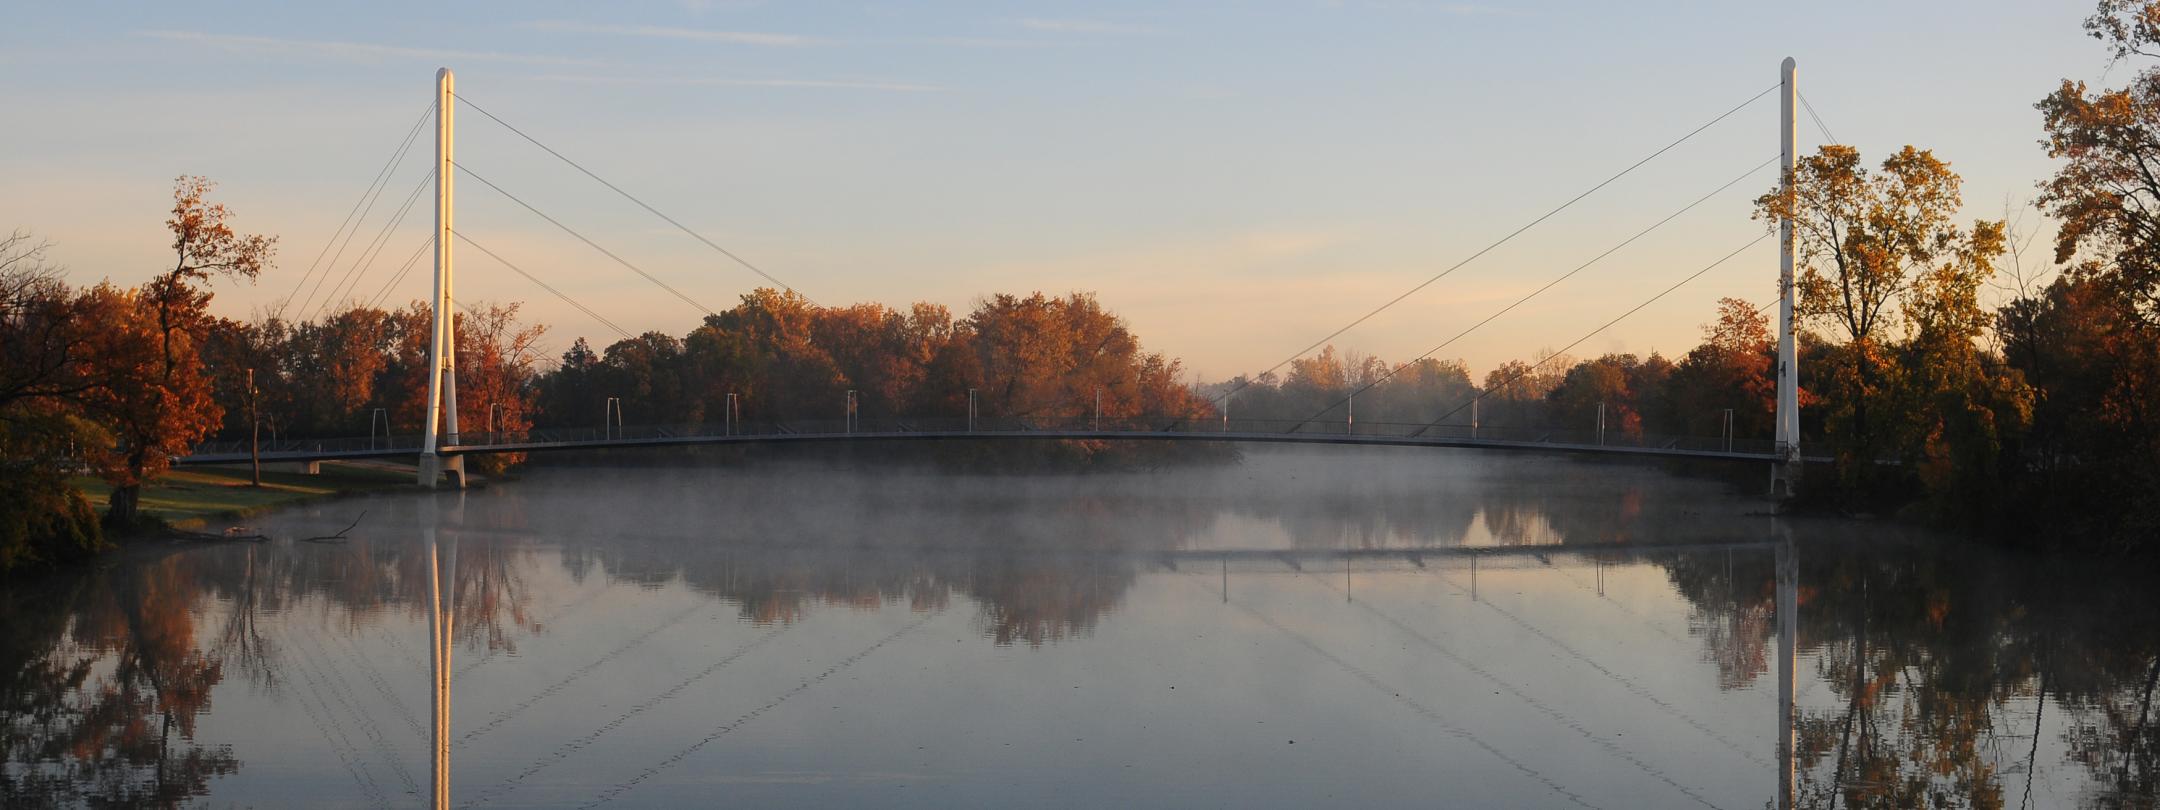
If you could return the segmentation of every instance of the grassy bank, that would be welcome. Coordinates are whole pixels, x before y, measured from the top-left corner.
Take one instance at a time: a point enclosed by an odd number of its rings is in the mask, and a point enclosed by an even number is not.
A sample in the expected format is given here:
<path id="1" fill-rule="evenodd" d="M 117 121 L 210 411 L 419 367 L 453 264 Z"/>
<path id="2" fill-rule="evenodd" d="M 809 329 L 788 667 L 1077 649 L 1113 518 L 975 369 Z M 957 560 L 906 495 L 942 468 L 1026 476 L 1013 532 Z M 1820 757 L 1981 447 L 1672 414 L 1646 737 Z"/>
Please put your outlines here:
<path id="1" fill-rule="evenodd" d="M 251 486 L 246 465 L 190 467 L 171 469 L 143 491 L 140 504 L 143 515 L 179 529 L 197 529 L 211 521 L 233 519 L 284 506 L 349 494 L 415 487 L 412 468 L 370 463 L 324 462 L 318 475 L 265 469 L 261 488 Z M 85 477 L 72 480 L 101 514 L 107 508 L 111 487 L 97 478 Z"/>

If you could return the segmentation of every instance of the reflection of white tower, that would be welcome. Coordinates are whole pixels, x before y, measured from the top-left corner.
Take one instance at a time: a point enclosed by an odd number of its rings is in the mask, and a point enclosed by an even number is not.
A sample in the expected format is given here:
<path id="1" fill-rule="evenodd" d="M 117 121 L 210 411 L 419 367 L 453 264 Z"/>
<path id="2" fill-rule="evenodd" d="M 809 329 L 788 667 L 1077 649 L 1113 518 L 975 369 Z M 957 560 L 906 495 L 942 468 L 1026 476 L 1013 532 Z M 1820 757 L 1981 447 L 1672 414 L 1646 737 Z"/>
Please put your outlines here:
<path id="1" fill-rule="evenodd" d="M 449 760 L 452 668 L 451 659 L 453 641 L 456 577 L 456 539 L 453 533 L 446 542 L 439 542 L 435 504 L 431 497 L 423 502 L 422 519 L 430 569 L 430 635 L 432 690 L 432 796 L 430 807 L 445 810 L 449 807 Z"/>
<path id="2" fill-rule="evenodd" d="M 1795 687 L 1797 611 L 1797 559 L 1789 536 L 1780 536 L 1776 550 L 1775 565 L 1778 650 L 1779 729 L 1777 742 L 1780 784 L 1778 810 L 1789 810 L 1794 806 L 1795 770 Z M 1781 535 L 1787 534 L 1781 524 L 1778 528 Z"/>

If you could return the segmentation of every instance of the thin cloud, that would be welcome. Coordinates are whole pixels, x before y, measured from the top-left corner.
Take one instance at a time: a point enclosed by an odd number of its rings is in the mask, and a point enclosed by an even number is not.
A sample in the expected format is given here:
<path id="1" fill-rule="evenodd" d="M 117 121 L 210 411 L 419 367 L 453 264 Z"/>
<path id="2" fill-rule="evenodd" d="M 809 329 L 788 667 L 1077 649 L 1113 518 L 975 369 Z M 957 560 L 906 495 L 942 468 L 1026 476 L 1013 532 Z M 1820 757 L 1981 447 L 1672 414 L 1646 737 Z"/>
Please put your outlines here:
<path id="1" fill-rule="evenodd" d="M 623 25 L 550 20 L 524 22 L 519 26 L 531 30 L 565 33 L 593 34 L 777 47 L 790 47 L 816 44 L 818 40 L 800 35 L 760 32 L 747 32 L 646 25 Z"/>
<path id="2" fill-rule="evenodd" d="M 827 79 L 699 77 L 650 77 L 571 75 L 558 74 L 537 76 L 536 80 L 586 84 L 698 86 L 827 89 L 917 93 L 940 92 L 948 89 L 940 85 L 894 80 L 867 79 L 861 80 Z"/>
<path id="3" fill-rule="evenodd" d="M 1538 11 L 1498 6 L 1450 2 L 1436 3 L 1419 0 L 1329 0 L 1323 4 L 1334 9 L 1352 6 L 1375 9 L 1401 11 L 1423 11 L 1461 17 L 1514 17 L 1523 18 L 1544 16 Z"/>
<path id="4" fill-rule="evenodd" d="M 238 52 L 270 53 L 373 61 L 391 59 L 437 62 L 482 61 L 530 64 L 595 66 L 602 63 L 591 60 L 524 54 L 420 48 L 370 43 L 296 39 L 174 30 L 145 30 L 131 33 L 135 36 L 168 41 L 197 44 Z"/>
<path id="5" fill-rule="evenodd" d="M 1081 34 L 1112 35 L 1152 35 L 1161 33 L 1160 29 L 1143 25 L 1079 19 L 1053 19 L 1031 18 L 1019 21 L 1021 27 L 1038 31 Z"/>

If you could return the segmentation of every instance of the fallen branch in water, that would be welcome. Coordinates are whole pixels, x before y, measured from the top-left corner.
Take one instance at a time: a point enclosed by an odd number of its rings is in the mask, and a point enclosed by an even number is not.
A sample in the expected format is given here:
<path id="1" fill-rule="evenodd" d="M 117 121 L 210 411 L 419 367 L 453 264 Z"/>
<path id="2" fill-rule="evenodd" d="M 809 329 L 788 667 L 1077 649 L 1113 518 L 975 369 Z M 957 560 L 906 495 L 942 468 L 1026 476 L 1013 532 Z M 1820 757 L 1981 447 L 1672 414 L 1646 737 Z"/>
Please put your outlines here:
<path id="1" fill-rule="evenodd" d="M 362 510 L 352 523 L 334 534 L 330 535 L 301 538 L 302 542 L 332 543 L 337 542 L 344 542 L 348 539 L 346 535 L 364 518 L 366 511 Z"/>
<path id="2" fill-rule="evenodd" d="M 202 542 L 244 541 L 255 542 L 267 542 L 271 538 L 261 534 L 242 534 L 243 528 L 233 527 L 222 533 L 210 533 L 179 529 L 168 526 L 163 531 L 169 538 Z"/>

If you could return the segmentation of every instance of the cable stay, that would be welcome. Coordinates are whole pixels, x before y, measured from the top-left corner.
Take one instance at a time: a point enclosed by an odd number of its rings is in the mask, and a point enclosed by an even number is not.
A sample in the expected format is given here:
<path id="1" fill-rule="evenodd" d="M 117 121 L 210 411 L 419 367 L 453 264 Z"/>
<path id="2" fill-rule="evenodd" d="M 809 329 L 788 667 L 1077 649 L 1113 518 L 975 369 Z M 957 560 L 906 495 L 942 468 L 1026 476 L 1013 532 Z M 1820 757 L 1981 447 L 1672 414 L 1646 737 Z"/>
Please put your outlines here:
<path id="1" fill-rule="evenodd" d="M 1499 385 L 1486 388 L 1468 400 L 1434 419 L 1409 436 L 1415 438 L 1492 393 L 1510 386 L 1551 360 L 1562 355 L 1691 282 L 1770 237 L 1770 233 L 1764 233 L 1731 252 L 1705 266 L 1609 321 L 1503 381 Z"/>
<path id="2" fill-rule="evenodd" d="M 1797 88 L 1794 93 L 1818 129 L 1829 143 L 1841 143 L 1831 132 L 1804 94 L 1797 91 Z"/>
<path id="3" fill-rule="evenodd" d="M 459 94 L 453 94 L 457 100 L 602 185 L 724 256 L 768 281 L 792 293 L 801 294 L 796 288 L 666 214 L 520 129 Z M 805 294 L 804 300 L 815 305 Z"/>
<path id="4" fill-rule="evenodd" d="M 279 301 L 279 310 L 288 304 L 313 275 L 317 267 L 359 212 L 363 204 L 387 178 L 393 165 L 398 162 L 425 123 L 429 113 L 433 112 L 435 105 L 431 102 L 426 105 L 401 143 L 393 152 L 391 158 L 387 160 L 374 179 L 349 211 L 347 215 L 292 290 Z"/>
<path id="5" fill-rule="evenodd" d="M 364 222 L 386 189 L 389 177 L 394 175 L 397 168 L 401 168 L 419 131 L 417 127 L 409 135 L 392 160 L 392 166 L 367 196 L 357 218 L 353 220 L 353 228 L 345 232 L 344 238 L 323 268 L 323 274 L 315 279 L 314 285 L 300 307 L 300 311 L 307 311 L 331 271 L 339 261 L 358 231 L 359 225 Z"/>
<path id="6" fill-rule="evenodd" d="M 617 333 L 626 340 L 635 339 L 632 334 L 583 304 L 495 253 L 460 231 L 452 230 L 453 235 L 508 268 Z"/>
<path id="7" fill-rule="evenodd" d="M 422 255 L 435 244 L 435 239 L 431 233 L 416 249 L 404 263 L 398 273 L 372 300 L 368 306 L 372 309 L 379 309 L 382 301 L 393 287 L 406 276 Z M 453 299 L 453 303 L 462 308 L 471 315 L 479 316 L 479 312 L 464 301 Z"/>
<path id="8" fill-rule="evenodd" d="M 1301 421 L 1290 430 L 1296 430 L 1344 404 L 1355 397 L 1379 385 L 1404 370 L 1444 349 L 1455 342 L 1564 282 L 1729 189 L 1778 160 L 1777 155 L 1741 173 L 1710 192 L 1700 197 L 1615 245 L 1503 307 L 1414 358 L 1400 364 Z"/>
<path id="9" fill-rule="evenodd" d="M 431 168 L 419 181 L 392 219 L 385 224 L 356 261 L 357 275 L 352 267 L 348 269 L 349 285 L 342 279 L 339 286 L 344 296 L 356 295 L 361 281 L 365 279 L 374 264 L 388 244 L 388 239 L 402 223 L 436 172 Z M 331 306 L 338 299 L 335 289 L 333 296 L 326 299 L 319 306 L 325 308 Z"/>
<path id="10" fill-rule="evenodd" d="M 394 287 L 406 277 L 422 255 L 436 243 L 432 232 L 409 257 L 390 281 L 386 283 L 371 301 L 369 305 L 370 309 L 378 309 Z"/>
<path id="11" fill-rule="evenodd" d="M 350 295 L 365 276 L 383 247 L 387 245 L 387 239 L 404 220 L 435 174 L 431 168 L 419 181 L 405 199 L 397 211 L 385 223 L 348 268 L 345 274 L 317 307 L 311 317 L 319 317 L 337 302 L 341 294 Z"/>
<path id="12" fill-rule="evenodd" d="M 692 299 L 684 293 L 585 236 L 494 183 L 474 172 L 462 164 L 453 162 L 452 165 L 465 174 L 521 206 L 626 268 L 637 274 L 656 286 L 696 309 L 709 315 L 718 316 L 719 312 Z"/>
<path id="13" fill-rule="evenodd" d="M 1307 346 L 1213 398 L 1211 404 L 1218 405 L 1264 376 L 1276 371 L 1421 291 L 1432 284 L 1491 252 L 1654 160 L 1780 88 L 1782 84 L 1774 84 L 1743 101 L 1570 199 L 1513 231 Z"/>

